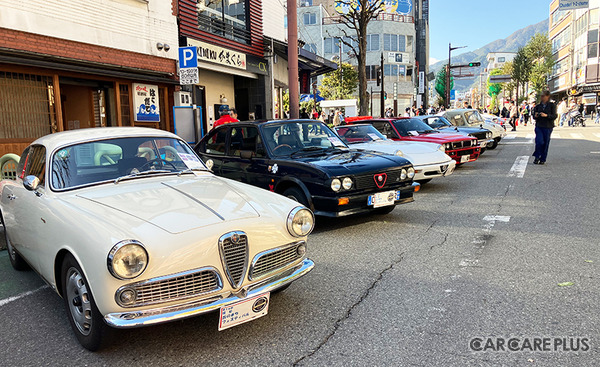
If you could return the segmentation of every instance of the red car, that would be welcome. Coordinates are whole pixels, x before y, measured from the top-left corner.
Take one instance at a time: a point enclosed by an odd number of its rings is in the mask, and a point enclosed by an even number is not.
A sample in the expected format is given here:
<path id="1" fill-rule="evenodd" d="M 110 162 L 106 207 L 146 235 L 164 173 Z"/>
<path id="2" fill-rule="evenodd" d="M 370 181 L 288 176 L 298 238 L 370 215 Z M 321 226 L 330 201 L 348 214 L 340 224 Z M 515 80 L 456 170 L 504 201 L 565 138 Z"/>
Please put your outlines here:
<path id="1" fill-rule="evenodd" d="M 371 124 L 384 135 L 390 139 L 395 140 L 425 142 L 436 143 L 442 145 L 445 149 L 445 153 L 453 159 L 459 164 L 476 161 L 479 157 L 481 152 L 479 143 L 477 139 L 466 135 L 441 132 L 431 128 L 430 126 L 418 119 L 408 118 L 389 118 L 387 119 L 373 119 L 360 121 L 363 123 L 367 123 Z"/>

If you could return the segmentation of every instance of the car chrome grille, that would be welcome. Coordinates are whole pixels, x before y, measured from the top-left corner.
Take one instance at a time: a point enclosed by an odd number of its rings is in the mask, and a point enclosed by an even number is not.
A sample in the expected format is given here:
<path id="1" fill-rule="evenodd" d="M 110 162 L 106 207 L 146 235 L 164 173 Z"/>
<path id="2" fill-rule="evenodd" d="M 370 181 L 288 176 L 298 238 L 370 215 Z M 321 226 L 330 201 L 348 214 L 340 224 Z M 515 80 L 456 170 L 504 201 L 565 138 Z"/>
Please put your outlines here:
<path id="1" fill-rule="evenodd" d="M 401 173 L 402 169 L 397 169 L 384 172 L 374 172 L 369 174 L 357 176 L 354 177 L 354 187 L 358 190 L 364 190 L 375 189 L 379 190 L 387 188 L 391 187 L 394 184 L 401 182 Z M 375 174 L 386 173 L 387 179 L 385 185 L 380 189 L 377 186 L 374 179 Z"/>
<path id="2" fill-rule="evenodd" d="M 224 270 L 230 283 L 233 288 L 238 288 L 243 282 L 246 271 L 248 260 L 248 244 L 246 233 L 237 231 L 239 232 L 231 232 L 222 236 L 219 240 L 219 246 Z"/>
<path id="3" fill-rule="evenodd" d="M 275 271 L 283 268 L 304 257 L 298 253 L 298 247 L 302 245 L 305 246 L 305 242 L 301 241 L 287 246 L 283 248 L 269 250 L 255 256 L 251 268 L 250 275 L 250 279 L 254 280 Z"/>
<path id="4" fill-rule="evenodd" d="M 117 291 L 117 302 L 124 307 L 133 307 L 173 301 L 189 298 L 218 290 L 223 287 L 218 274 L 214 269 L 197 269 L 176 274 L 156 278 L 145 281 L 124 286 Z M 119 296 L 125 290 L 133 290 L 135 293 L 135 298 L 133 302 L 128 304 L 124 304 L 120 301 Z"/>

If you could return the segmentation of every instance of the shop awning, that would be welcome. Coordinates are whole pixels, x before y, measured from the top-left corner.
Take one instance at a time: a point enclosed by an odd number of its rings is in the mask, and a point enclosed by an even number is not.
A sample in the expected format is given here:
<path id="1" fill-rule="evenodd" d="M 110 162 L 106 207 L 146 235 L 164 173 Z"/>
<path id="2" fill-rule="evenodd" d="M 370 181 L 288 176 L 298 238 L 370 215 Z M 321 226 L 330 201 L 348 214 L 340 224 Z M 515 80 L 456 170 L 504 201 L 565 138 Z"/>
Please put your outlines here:
<path id="1" fill-rule="evenodd" d="M 6 63 L 21 66 L 26 66 L 73 72 L 103 76 L 147 82 L 170 84 L 179 84 L 172 73 L 155 72 L 150 70 L 127 67 L 123 67 L 115 65 L 74 59 L 41 54 L 5 48 L 0 47 L 0 63 Z"/>
<path id="2" fill-rule="evenodd" d="M 337 70 L 338 65 L 336 63 L 326 59 L 305 49 L 300 48 L 298 57 L 299 63 L 299 69 L 302 70 L 309 71 L 312 77 L 324 74 L 331 71 Z M 287 60 L 288 44 L 284 42 L 267 37 L 264 37 L 264 43 L 267 48 L 273 47 L 276 54 L 280 57 Z"/>

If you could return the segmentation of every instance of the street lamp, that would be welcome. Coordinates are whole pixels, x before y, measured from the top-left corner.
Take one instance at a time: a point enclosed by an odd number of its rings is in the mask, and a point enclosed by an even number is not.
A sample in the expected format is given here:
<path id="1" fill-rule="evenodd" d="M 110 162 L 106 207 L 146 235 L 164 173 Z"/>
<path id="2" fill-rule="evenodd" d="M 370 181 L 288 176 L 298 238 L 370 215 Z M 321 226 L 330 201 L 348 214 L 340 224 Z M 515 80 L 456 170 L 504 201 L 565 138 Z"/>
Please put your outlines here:
<path id="1" fill-rule="evenodd" d="M 449 56 L 447 68 L 446 73 L 446 86 L 445 90 L 446 94 L 446 108 L 449 109 L 450 107 L 450 95 L 451 75 L 451 55 L 452 51 L 459 49 L 466 48 L 469 46 L 452 47 L 451 43 L 449 43 Z"/>

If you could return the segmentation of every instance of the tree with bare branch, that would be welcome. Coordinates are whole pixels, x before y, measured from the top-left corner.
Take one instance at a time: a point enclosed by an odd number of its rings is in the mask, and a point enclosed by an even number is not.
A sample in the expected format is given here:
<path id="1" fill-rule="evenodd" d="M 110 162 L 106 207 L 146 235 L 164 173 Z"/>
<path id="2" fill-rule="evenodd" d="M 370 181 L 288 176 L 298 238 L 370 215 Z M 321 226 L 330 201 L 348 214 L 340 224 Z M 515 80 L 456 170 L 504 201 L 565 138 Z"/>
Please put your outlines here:
<path id="1" fill-rule="evenodd" d="M 352 50 L 357 59 L 358 69 L 359 105 L 360 115 L 368 115 L 369 109 L 369 101 L 367 87 L 366 63 L 367 47 L 367 28 L 370 21 L 377 18 L 384 8 L 384 0 L 339 0 L 338 3 L 344 11 L 340 16 L 340 23 L 348 29 L 342 27 L 341 30 L 345 37 L 340 39 L 341 42 Z"/>

